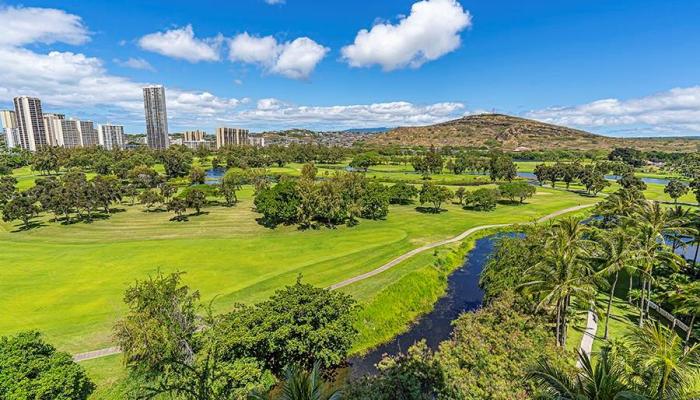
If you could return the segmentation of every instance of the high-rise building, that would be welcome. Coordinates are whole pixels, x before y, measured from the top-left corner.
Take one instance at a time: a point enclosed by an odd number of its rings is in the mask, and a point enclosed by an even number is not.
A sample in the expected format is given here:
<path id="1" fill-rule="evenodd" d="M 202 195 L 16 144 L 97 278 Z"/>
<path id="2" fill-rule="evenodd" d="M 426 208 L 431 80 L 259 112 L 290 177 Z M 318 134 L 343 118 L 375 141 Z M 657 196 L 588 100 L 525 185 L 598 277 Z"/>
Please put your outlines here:
<path id="1" fill-rule="evenodd" d="M 43 116 L 44 123 L 46 130 L 46 134 L 47 144 L 51 146 L 63 146 L 64 144 L 62 126 L 65 119 L 65 115 L 61 114 L 49 113 L 44 113 Z"/>
<path id="2" fill-rule="evenodd" d="M 2 127 L 5 138 L 5 143 L 8 148 L 13 148 L 19 146 L 19 130 L 17 126 L 17 122 L 16 115 L 15 111 L 9 110 L 0 110 L 0 123 Z"/>
<path id="3" fill-rule="evenodd" d="M 147 141 L 149 147 L 159 149 L 168 148 L 169 143 L 165 91 L 163 86 L 159 85 L 155 86 L 150 86 L 143 88 Z"/>
<path id="4" fill-rule="evenodd" d="M 101 124 L 99 127 L 99 142 L 106 150 L 120 149 L 124 147 L 124 127 L 120 125 L 105 124 Z"/>
<path id="5" fill-rule="evenodd" d="M 205 139 L 206 132 L 198 130 L 194 130 L 196 131 L 185 131 L 183 135 L 183 141 L 186 142 L 194 142 L 206 140 Z"/>
<path id="6" fill-rule="evenodd" d="M 218 149 L 222 147 L 232 145 L 237 146 L 248 145 L 248 130 L 246 129 L 225 127 L 220 127 L 216 129 L 216 148 Z"/>
<path id="7" fill-rule="evenodd" d="M 249 143 L 251 146 L 260 147 L 264 147 L 266 146 L 265 139 L 262 135 L 258 135 L 254 136 L 249 136 L 248 139 Z"/>
<path id="8" fill-rule="evenodd" d="M 14 103 L 18 128 L 19 128 L 19 146 L 30 151 L 35 151 L 39 148 L 48 144 L 46 138 L 46 129 L 44 123 L 41 105 L 41 101 L 37 98 L 22 96 L 14 98 Z"/>
<path id="9" fill-rule="evenodd" d="M 80 121 L 72 119 L 68 120 L 62 120 L 63 146 L 67 148 L 76 148 L 82 146 L 80 126 Z"/>
<path id="10" fill-rule="evenodd" d="M 96 146 L 99 145 L 99 137 L 97 129 L 95 129 L 93 121 L 79 121 L 79 125 L 81 140 L 81 145 L 84 147 Z"/>

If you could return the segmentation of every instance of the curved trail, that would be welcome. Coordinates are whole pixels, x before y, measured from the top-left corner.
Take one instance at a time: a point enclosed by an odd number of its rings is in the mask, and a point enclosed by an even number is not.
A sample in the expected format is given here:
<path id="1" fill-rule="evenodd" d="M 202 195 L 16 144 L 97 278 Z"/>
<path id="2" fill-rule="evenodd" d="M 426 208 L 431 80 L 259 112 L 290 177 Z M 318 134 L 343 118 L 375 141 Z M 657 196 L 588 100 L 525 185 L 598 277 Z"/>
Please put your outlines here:
<path id="1" fill-rule="evenodd" d="M 333 290 L 341 288 L 377 275 L 418 254 L 427 250 L 444 245 L 460 241 L 474 233 L 482 230 L 516 225 L 516 223 L 509 223 L 507 224 L 499 224 L 483 225 L 471 228 L 452 238 L 446 239 L 419 247 L 401 255 L 385 264 L 375 269 L 329 286 L 328 289 Z M 83 353 L 76 354 L 72 357 L 76 361 L 84 361 L 108 356 L 120 353 L 121 351 L 117 346 Z M 537 219 L 534 223 L 540 223 L 555 218 L 564 214 L 581 210 L 595 205 L 595 203 L 591 204 L 581 205 L 560 210 Z"/>

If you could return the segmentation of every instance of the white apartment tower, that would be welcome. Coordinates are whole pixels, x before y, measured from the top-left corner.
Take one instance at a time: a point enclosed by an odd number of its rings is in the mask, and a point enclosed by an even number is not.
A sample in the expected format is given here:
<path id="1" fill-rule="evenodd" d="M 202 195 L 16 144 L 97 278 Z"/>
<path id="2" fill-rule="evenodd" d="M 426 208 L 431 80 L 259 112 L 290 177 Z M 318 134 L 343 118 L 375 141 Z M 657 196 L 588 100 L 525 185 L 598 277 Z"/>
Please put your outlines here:
<path id="1" fill-rule="evenodd" d="M 99 127 L 99 142 L 106 150 L 120 149 L 124 147 L 124 128 L 122 125 L 102 124 Z"/>
<path id="2" fill-rule="evenodd" d="M 80 121 L 72 119 L 68 120 L 62 120 L 63 146 L 67 148 L 76 148 L 82 146 L 80 126 Z"/>
<path id="3" fill-rule="evenodd" d="M 46 138 L 46 129 L 44 123 L 41 105 L 41 101 L 37 98 L 23 96 L 14 98 L 14 103 L 19 133 L 19 146 L 30 151 L 35 151 L 39 148 L 48 144 Z"/>
<path id="4" fill-rule="evenodd" d="M 220 127 L 216 129 L 216 148 L 218 149 L 222 147 L 231 145 L 236 146 L 248 145 L 248 135 L 249 131 L 247 129 L 224 127 Z"/>
<path id="5" fill-rule="evenodd" d="M 5 141 L 7 148 L 13 148 L 19 146 L 19 130 L 17 124 L 16 114 L 15 111 L 9 110 L 0 110 L 0 123 L 4 131 L 5 137 Z"/>
<path id="6" fill-rule="evenodd" d="M 43 118 L 46 131 L 46 136 L 47 144 L 51 146 L 64 146 L 63 131 L 63 120 L 65 120 L 65 115 L 61 114 L 49 113 L 44 113 Z"/>
<path id="7" fill-rule="evenodd" d="M 80 120 L 79 124 L 81 143 L 82 147 L 88 147 L 95 146 L 99 145 L 99 137 L 97 129 L 96 130 L 92 121 L 84 121 Z"/>
<path id="8" fill-rule="evenodd" d="M 166 103 L 165 92 L 164 87 L 160 85 L 143 87 L 147 142 L 149 147 L 157 149 L 163 149 L 169 147 L 169 142 Z"/>

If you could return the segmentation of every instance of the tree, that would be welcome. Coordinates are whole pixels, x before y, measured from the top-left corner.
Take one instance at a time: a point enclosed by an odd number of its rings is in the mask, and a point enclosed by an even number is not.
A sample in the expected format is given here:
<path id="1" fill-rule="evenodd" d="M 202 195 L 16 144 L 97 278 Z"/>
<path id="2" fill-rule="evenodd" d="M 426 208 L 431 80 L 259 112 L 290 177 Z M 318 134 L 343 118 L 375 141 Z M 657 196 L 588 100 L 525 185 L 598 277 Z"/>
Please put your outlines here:
<path id="1" fill-rule="evenodd" d="M 489 171 L 490 177 L 493 182 L 500 179 L 511 181 L 517 177 L 517 167 L 510 157 L 510 156 L 500 153 L 494 153 L 491 157 L 489 163 Z"/>
<path id="2" fill-rule="evenodd" d="M 647 398 L 632 391 L 627 385 L 623 370 L 611 357 L 609 351 L 604 349 L 600 354 L 598 361 L 594 367 L 588 354 L 579 352 L 579 362 L 582 371 L 572 377 L 569 372 L 545 359 L 541 360 L 537 366 L 530 371 L 528 378 L 535 383 L 542 395 L 537 398 L 557 400 L 613 400 L 634 399 L 643 400 Z"/>
<path id="3" fill-rule="evenodd" d="M 183 199 L 177 198 L 173 198 L 167 203 L 167 207 L 168 211 L 174 212 L 177 216 L 173 219 L 177 221 L 182 221 L 187 219 L 182 214 L 186 212 L 187 206 L 187 202 Z"/>
<path id="4" fill-rule="evenodd" d="M 637 250 L 633 240 L 633 235 L 621 228 L 608 231 L 599 230 L 594 232 L 595 247 L 593 257 L 596 267 L 597 273 L 608 278 L 613 277 L 613 281 L 610 287 L 605 322 L 604 339 L 608 339 L 610 314 L 615 291 L 618 281 L 620 272 L 626 270 L 631 277 L 634 271 L 632 266 L 634 262 L 638 261 Z"/>
<path id="5" fill-rule="evenodd" d="M 536 193 L 536 188 L 526 182 L 522 181 L 515 182 L 511 182 L 503 183 L 498 186 L 498 190 L 500 191 L 500 195 L 507 198 L 512 202 L 516 202 L 516 199 L 522 204 L 526 198 L 531 198 Z"/>
<path id="6" fill-rule="evenodd" d="M 676 306 L 675 308 L 678 313 L 689 316 L 691 317 L 685 339 L 686 343 L 689 343 L 692 333 L 693 327 L 695 323 L 696 317 L 700 315 L 700 281 L 697 281 L 682 285 L 670 296 Z"/>
<path id="7" fill-rule="evenodd" d="M 145 165 L 139 165 L 130 170 L 128 174 L 129 178 L 137 187 L 144 189 L 152 188 L 157 186 L 161 181 L 159 174 L 153 169 Z"/>
<path id="8" fill-rule="evenodd" d="M 327 389 L 328 385 L 324 382 L 321 376 L 319 363 L 315 363 L 310 373 L 297 365 L 287 366 L 284 373 L 285 378 L 280 389 L 281 394 L 273 399 L 282 400 L 340 400 L 342 397 L 340 391 Z M 270 400 L 274 398 L 269 395 L 253 394 L 249 399 L 256 400 Z"/>
<path id="9" fill-rule="evenodd" d="M 95 386 L 91 381 L 82 367 L 73 361 L 69 353 L 57 352 L 54 347 L 43 340 L 38 332 L 29 331 L 20 333 L 15 336 L 0 338 L 0 399 L 35 399 L 86 400 L 94 390 Z"/>
<path id="10" fill-rule="evenodd" d="M 231 206 L 238 202 L 237 195 L 237 191 L 241 190 L 242 186 L 245 181 L 245 176 L 233 170 L 227 171 L 222 179 L 220 190 L 221 194 L 224 196 L 225 200 L 227 206 Z"/>
<path id="11" fill-rule="evenodd" d="M 130 197 L 131 201 L 131 205 L 133 206 L 135 202 L 135 200 L 138 194 L 138 189 L 136 185 L 132 183 L 127 184 L 122 187 L 122 192 L 124 196 Z"/>
<path id="12" fill-rule="evenodd" d="M 700 204 L 700 176 L 697 176 L 690 184 L 690 188 L 693 192 L 695 194 L 696 200 L 697 203 Z"/>
<path id="13" fill-rule="evenodd" d="M 627 172 L 622 175 L 620 179 L 618 179 L 618 184 L 622 187 L 626 189 L 635 189 L 640 191 L 644 191 L 647 187 L 645 183 L 639 178 L 635 176 L 633 172 Z"/>
<path id="14" fill-rule="evenodd" d="M 414 198 L 419 195 L 419 191 L 414 186 L 404 182 L 400 182 L 393 185 L 388 189 L 389 199 L 390 204 L 397 204 L 406 205 L 412 203 Z"/>
<path id="15" fill-rule="evenodd" d="M 3 206 L 11 199 L 15 192 L 16 186 L 18 182 L 16 178 L 12 176 L 0 176 L 0 206 Z"/>
<path id="16" fill-rule="evenodd" d="M 185 199 L 187 203 L 188 207 L 195 209 L 197 215 L 201 214 L 201 208 L 205 206 L 207 201 L 205 192 L 200 189 L 196 188 L 192 188 L 187 191 Z"/>
<path id="17" fill-rule="evenodd" d="M 643 166 L 644 162 L 641 151 L 631 148 L 615 148 L 608 156 L 608 160 L 613 161 L 620 161 L 625 163 L 635 168 Z"/>
<path id="18" fill-rule="evenodd" d="M 676 333 L 662 325 L 647 323 L 642 328 L 637 328 L 626 338 L 630 343 L 632 357 L 631 364 L 639 373 L 650 396 L 657 400 L 673 399 L 682 398 L 678 395 L 683 391 L 688 375 L 699 368 L 698 358 L 700 354 L 700 348 L 697 344 L 685 349 L 681 339 Z"/>
<path id="19" fill-rule="evenodd" d="M 30 222 L 33 217 L 38 216 L 39 208 L 36 204 L 36 198 L 28 193 L 23 192 L 17 194 L 11 198 L 11 200 L 6 203 L 3 209 L 3 221 L 8 222 L 15 220 L 21 220 L 24 228 L 27 229 L 31 226 Z"/>
<path id="20" fill-rule="evenodd" d="M 667 184 L 664 189 L 664 193 L 668 194 L 674 201 L 676 204 L 678 199 L 688 193 L 689 189 L 683 182 L 677 179 L 671 179 Z"/>
<path id="21" fill-rule="evenodd" d="M 129 310 L 124 318 L 115 324 L 114 333 L 117 343 L 123 352 L 125 364 L 131 368 L 145 372 L 163 372 L 168 364 L 175 363 L 191 365 L 194 359 L 195 335 L 198 320 L 196 310 L 199 295 L 197 291 L 191 292 L 188 286 L 181 284 L 183 272 L 178 272 L 165 275 L 159 272 L 141 281 L 137 280 L 125 291 L 124 300 Z"/>
<path id="22" fill-rule="evenodd" d="M 455 196 L 458 200 L 459 203 L 458 204 L 462 205 L 466 194 L 466 191 L 463 186 L 462 188 L 461 185 L 455 192 Z"/>
<path id="23" fill-rule="evenodd" d="M 33 155 L 32 164 L 32 169 L 43 172 L 50 175 L 52 171 L 58 173 L 60 167 L 60 163 L 57 148 L 47 146 L 43 146 L 38 149 Z"/>
<path id="24" fill-rule="evenodd" d="M 305 284 L 298 278 L 296 284 L 277 290 L 267 301 L 251 306 L 240 306 L 232 312 L 224 315 L 213 328 L 212 334 L 221 345 L 223 360 L 227 361 L 249 357 L 259 360 L 277 376 L 281 376 L 286 365 L 297 365 L 310 370 L 317 362 L 323 371 L 331 371 L 344 363 L 357 332 L 353 324 L 354 314 L 357 310 L 356 302 L 349 295 L 336 291 L 332 291 Z"/>
<path id="25" fill-rule="evenodd" d="M 109 214 L 111 212 L 109 208 L 112 202 L 121 201 L 121 197 L 122 189 L 119 180 L 112 176 L 97 175 L 92 179 L 91 183 L 94 189 L 94 193 L 97 201 L 102 205 L 105 213 Z"/>
<path id="26" fill-rule="evenodd" d="M 185 150 L 172 146 L 164 151 L 161 157 L 163 162 L 166 174 L 169 177 L 184 177 L 190 172 L 192 161 L 192 156 Z"/>
<path id="27" fill-rule="evenodd" d="M 538 164 L 534 169 L 534 173 L 541 186 L 546 182 L 552 180 L 552 175 L 554 172 L 553 168 L 545 164 Z"/>
<path id="28" fill-rule="evenodd" d="M 194 168 L 191 168 L 189 177 L 191 184 L 195 185 L 198 184 L 204 184 L 205 182 L 206 174 L 205 176 L 205 172 L 202 168 L 196 167 L 192 167 Z"/>
<path id="29" fill-rule="evenodd" d="M 592 194 L 595 196 L 606 187 L 611 184 L 605 178 L 604 173 L 594 166 L 586 166 L 581 169 L 580 173 L 579 178 L 581 182 L 585 187 L 588 194 Z"/>
<path id="30" fill-rule="evenodd" d="M 297 210 L 300 205 L 301 200 L 296 182 L 289 179 L 282 179 L 277 185 L 262 190 L 256 193 L 254 203 L 256 211 L 263 214 L 263 220 L 266 225 L 289 224 L 296 222 L 297 218 Z"/>
<path id="31" fill-rule="evenodd" d="M 169 200 L 172 196 L 176 194 L 177 190 L 173 185 L 164 182 L 157 186 L 158 187 L 160 191 L 161 197 L 162 195 L 165 200 Z"/>
<path id="32" fill-rule="evenodd" d="M 499 198 L 500 198 L 500 191 L 496 189 L 481 188 L 470 192 L 465 196 L 464 207 L 466 209 L 471 209 L 479 211 L 491 211 L 495 209 Z"/>
<path id="33" fill-rule="evenodd" d="M 369 219 L 376 220 L 385 218 L 389 212 L 389 202 L 387 190 L 381 183 L 373 182 L 369 182 L 366 186 L 360 200 L 361 208 L 361 217 Z"/>
<path id="34" fill-rule="evenodd" d="M 439 213 L 443 202 L 447 201 L 453 197 L 452 192 L 447 188 L 443 186 L 436 185 L 430 182 L 426 182 L 428 183 L 424 183 L 421 189 L 419 199 L 420 204 L 431 203 L 433 207 L 432 208 L 432 212 Z"/>
<path id="35" fill-rule="evenodd" d="M 363 171 L 367 171 L 369 167 L 370 167 L 379 163 L 378 155 L 375 153 L 360 153 L 353 158 L 349 164 L 350 167 L 359 170 Z"/>
<path id="36" fill-rule="evenodd" d="M 525 281 L 522 285 L 541 299 L 537 307 L 538 309 L 547 308 L 553 309 L 555 314 L 557 343 L 563 348 L 566 343 L 567 325 L 571 302 L 573 296 L 582 304 L 588 304 L 594 297 L 597 291 L 589 255 L 590 247 L 586 237 L 588 229 L 579 219 L 567 218 L 556 222 L 549 231 L 541 254 L 540 261 L 526 272 Z"/>
<path id="37" fill-rule="evenodd" d="M 164 199 L 159 192 L 153 189 L 147 189 L 140 193 L 138 197 L 140 203 L 144 205 L 147 209 L 151 209 L 159 204 L 163 203 Z"/>

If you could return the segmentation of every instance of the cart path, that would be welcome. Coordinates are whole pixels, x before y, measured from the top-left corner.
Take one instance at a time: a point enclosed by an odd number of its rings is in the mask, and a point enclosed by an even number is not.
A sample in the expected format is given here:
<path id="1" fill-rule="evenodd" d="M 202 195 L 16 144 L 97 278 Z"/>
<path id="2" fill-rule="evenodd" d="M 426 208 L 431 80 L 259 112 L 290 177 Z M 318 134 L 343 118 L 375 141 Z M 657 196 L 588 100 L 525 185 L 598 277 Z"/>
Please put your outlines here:
<path id="1" fill-rule="evenodd" d="M 597 332 L 598 316 L 593 310 L 589 310 L 587 318 L 587 325 L 582 337 L 579 350 L 581 354 L 586 354 L 590 359 L 593 343 Z M 582 368 L 580 360 L 576 362 L 578 368 Z"/>
<path id="2" fill-rule="evenodd" d="M 425 245 L 403 254 L 383 265 L 375 269 L 332 285 L 328 287 L 332 291 L 366 279 L 375 276 L 420 253 L 433 248 L 460 241 L 476 232 L 487 229 L 504 227 L 512 225 L 516 225 L 516 223 L 511 223 L 507 224 L 497 224 L 483 225 L 471 228 L 454 237 Z M 112 347 L 76 354 L 72 357 L 76 361 L 84 361 L 108 356 L 120 353 L 122 351 L 117 347 Z M 568 213 L 577 211 L 594 206 L 596 203 L 590 204 L 580 205 L 560 210 L 537 219 L 535 223 L 545 222 L 546 221 Z"/>

